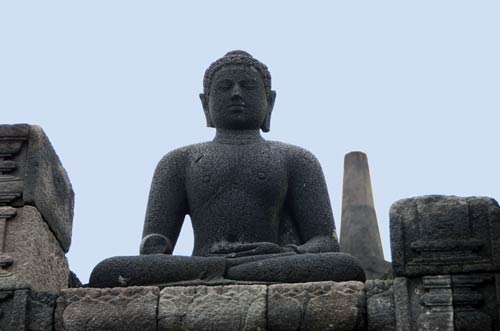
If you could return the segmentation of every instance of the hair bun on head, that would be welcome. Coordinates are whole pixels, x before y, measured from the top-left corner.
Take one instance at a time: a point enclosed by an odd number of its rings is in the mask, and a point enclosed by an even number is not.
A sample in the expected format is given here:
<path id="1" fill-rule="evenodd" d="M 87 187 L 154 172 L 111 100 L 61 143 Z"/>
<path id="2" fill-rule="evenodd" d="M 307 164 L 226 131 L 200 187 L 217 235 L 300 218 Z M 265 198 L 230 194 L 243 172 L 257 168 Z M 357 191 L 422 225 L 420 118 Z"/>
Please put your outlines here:
<path id="1" fill-rule="evenodd" d="M 245 51 L 239 50 L 234 50 L 225 54 L 224 57 L 246 57 L 253 58 L 252 55 Z"/>

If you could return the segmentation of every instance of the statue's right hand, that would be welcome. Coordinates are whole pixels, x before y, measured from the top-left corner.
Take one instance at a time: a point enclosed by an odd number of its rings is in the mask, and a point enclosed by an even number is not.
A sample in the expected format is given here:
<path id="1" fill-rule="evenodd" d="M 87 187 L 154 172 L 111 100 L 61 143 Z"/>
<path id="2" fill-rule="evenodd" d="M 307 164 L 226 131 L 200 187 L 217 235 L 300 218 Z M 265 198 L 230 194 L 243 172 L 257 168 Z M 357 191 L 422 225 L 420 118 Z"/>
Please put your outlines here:
<path id="1" fill-rule="evenodd" d="M 140 255 L 155 254 L 166 254 L 171 255 L 173 251 L 173 247 L 171 241 L 166 237 L 160 234 L 149 234 L 144 237 L 141 242 L 140 249 Z"/>

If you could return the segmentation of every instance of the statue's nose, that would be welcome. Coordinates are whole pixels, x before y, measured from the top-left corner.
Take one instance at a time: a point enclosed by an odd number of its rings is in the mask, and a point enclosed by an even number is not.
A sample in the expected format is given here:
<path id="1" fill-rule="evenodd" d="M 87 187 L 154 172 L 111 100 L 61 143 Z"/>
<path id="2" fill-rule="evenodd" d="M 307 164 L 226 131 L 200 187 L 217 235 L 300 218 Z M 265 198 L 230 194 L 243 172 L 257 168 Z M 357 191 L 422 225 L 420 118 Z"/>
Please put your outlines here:
<path id="1" fill-rule="evenodd" d="M 242 98 L 241 91 L 242 93 L 241 88 L 239 84 L 234 84 L 234 85 L 231 92 L 231 98 Z"/>

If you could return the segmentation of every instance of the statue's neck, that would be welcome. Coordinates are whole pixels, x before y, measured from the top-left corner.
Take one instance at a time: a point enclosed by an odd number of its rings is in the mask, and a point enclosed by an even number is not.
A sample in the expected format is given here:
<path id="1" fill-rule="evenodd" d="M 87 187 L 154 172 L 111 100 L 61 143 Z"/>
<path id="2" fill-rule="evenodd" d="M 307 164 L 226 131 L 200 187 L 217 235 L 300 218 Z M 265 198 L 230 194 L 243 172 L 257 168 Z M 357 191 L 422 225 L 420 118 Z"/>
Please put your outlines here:
<path id="1" fill-rule="evenodd" d="M 223 129 L 217 128 L 215 137 L 213 141 L 217 143 L 226 144 L 250 144 L 259 142 L 265 140 L 260 134 L 260 129 L 254 130 L 237 130 Z"/>

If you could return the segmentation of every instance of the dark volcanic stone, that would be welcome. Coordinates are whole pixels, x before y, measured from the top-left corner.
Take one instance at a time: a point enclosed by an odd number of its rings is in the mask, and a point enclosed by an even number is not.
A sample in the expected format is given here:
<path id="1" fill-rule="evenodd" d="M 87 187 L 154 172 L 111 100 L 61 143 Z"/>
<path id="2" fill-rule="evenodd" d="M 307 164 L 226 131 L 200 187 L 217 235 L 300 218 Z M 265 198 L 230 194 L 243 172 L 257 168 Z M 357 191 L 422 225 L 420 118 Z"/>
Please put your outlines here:
<path id="1" fill-rule="evenodd" d="M 68 288 L 78 288 L 82 287 L 82 284 L 80 280 L 74 272 L 70 270 L 69 272 L 68 283 Z"/>
<path id="2" fill-rule="evenodd" d="M 313 154 L 303 148 L 279 142 L 265 140 L 259 133 L 269 131 L 271 115 L 276 94 L 271 88 L 271 76 L 266 66 L 244 51 L 232 51 L 212 64 L 206 72 L 204 80 L 204 93 L 200 95 L 208 126 L 217 128 L 213 141 L 183 147 L 170 152 L 159 162 L 153 177 L 145 220 L 141 250 L 142 257 L 117 257 L 101 262 L 91 276 L 90 286 L 114 286 L 132 284 L 159 284 L 190 280 L 228 279 L 242 281 L 292 281 L 364 279 L 364 274 L 357 262 L 347 256 L 334 254 L 339 251 L 332 212 L 324 176 L 320 164 Z M 185 257 L 157 256 L 157 253 L 170 253 L 175 246 L 186 214 L 190 216 L 195 238 L 192 258 Z"/>
<path id="3" fill-rule="evenodd" d="M 350 280 L 365 281 L 365 275 L 361 266 L 353 257 L 347 254 L 339 253 L 323 253 L 321 254 L 305 254 L 293 255 L 276 259 L 272 258 L 243 264 L 229 269 L 226 275 L 227 279 L 232 279 L 248 281 L 261 281 L 291 283 L 302 282 L 312 282 L 333 280 L 336 281 L 345 281 Z"/>
<path id="4" fill-rule="evenodd" d="M 199 279 L 204 280 L 217 277 L 221 278 L 224 272 L 225 263 L 223 258 L 209 258 L 178 256 L 172 256 L 160 254 L 150 255 L 115 257 L 103 261 L 94 268 L 90 277 L 89 283 L 88 287 L 118 287 L 122 286 L 157 285 L 163 284 L 171 282 L 195 280 Z"/>

